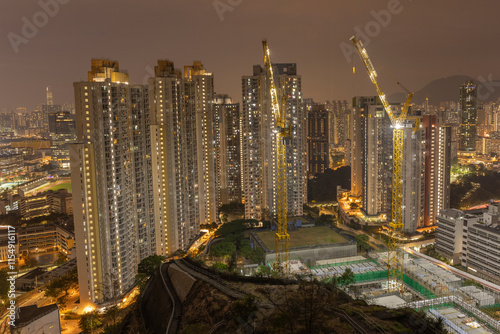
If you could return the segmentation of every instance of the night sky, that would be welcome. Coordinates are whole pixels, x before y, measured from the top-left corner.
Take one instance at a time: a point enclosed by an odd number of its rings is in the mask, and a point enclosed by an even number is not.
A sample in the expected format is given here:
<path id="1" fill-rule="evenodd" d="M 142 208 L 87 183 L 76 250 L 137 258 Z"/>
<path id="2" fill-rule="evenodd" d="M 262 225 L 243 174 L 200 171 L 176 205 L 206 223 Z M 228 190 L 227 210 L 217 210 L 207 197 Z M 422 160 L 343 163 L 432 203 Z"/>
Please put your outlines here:
<path id="1" fill-rule="evenodd" d="M 311 97 L 320 102 L 330 99 L 350 99 L 352 95 L 375 95 L 356 53 L 357 76 L 353 79 L 351 66 L 340 47 L 341 42 L 348 43 L 357 26 L 364 32 L 368 26 L 371 41 L 367 48 L 387 93 L 399 91 L 393 79 L 403 82 L 409 89 L 416 91 L 432 80 L 457 74 L 499 78 L 498 56 L 500 52 L 500 2 L 496 0 L 392 0 L 388 1 L 358 0 L 216 0 L 136 1 L 126 0 L 64 0 L 54 17 L 39 13 L 42 9 L 38 1 L 0 0 L 0 109 L 24 106 L 29 110 L 45 101 L 45 86 L 51 86 L 56 103 L 74 102 L 72 82 L 86 79 L 92 57 L 103 57 L 118 60 L 122 70 L 129 70 L 131 83 L 142 83 L 158 59 L 171 59 L 178 69 L 200 59 L 208 71 L 214 73 L 216 93 L 229 93 L 236 101 L 241 101 L 241 76 L 252 72 L 252 65 L 262 63 L 261 39 L 268 38 L 273 62 L 296 62 L 302 78 L 304 97 Z M 34 15 L 41 27 L 29 36 L 23 35 L 23 20 L 34 23 Z M 381 11 L 386 22 L 378 23 L 373 13 Z M 20 40 L 17 54 L 9 38 Z M 57 0 L 44 0 L 49 3 Z"/>

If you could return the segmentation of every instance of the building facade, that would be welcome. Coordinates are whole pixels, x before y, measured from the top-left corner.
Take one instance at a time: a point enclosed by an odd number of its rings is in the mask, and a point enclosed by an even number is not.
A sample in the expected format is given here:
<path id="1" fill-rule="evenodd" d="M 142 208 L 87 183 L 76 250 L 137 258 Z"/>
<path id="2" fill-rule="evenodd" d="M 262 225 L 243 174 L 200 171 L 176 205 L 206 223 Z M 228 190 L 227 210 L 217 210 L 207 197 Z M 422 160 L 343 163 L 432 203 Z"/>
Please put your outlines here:
<path id="1" fill-rule="evenodd" d="M 436 217 L 441 210 L 450 208 L 450 177 L 452 160 L 451 159 L 451 126 L 445 124 L 442 118 L 432 115 L 425 115 L 422 122 L 425 133 L 425 173 L 424 206 L 424 226 L 430 226 L 435 224 Z"/>
<path id="2" fill-rule="evenodd" d="M 196 122 L 191 125 L 195 126 L 195 132 L 189 132 L 188 134 L 196 145 L 192 145 L 197 152 L 198 186 L 198 195 L 200 220 L 202 224 L 217 222 L 217 212 L 218 206 L 216 192 L 216 174 L 214 136 L 215 130 L 213 100 L 214 102 L 214 77 L 212 73 L 207 72 L 203 65 L 200 61 L 194 61 L 192 65 L 184 66 L 185 104 L 184 111 L 187 117 Z"/>
<path id="3" fill-rule="evenodd" d="M 234 103 L 228 95 L 215 95 L 214 106 L 214 139 L 216 158 L 217 202 L 221 205 L 235 202 L 240 204 L 242 199 L 241 182 L 241 161 L 240 148 L 241 144 L 240 129 L 240 109 L 238 103 Z"/>
<path id="4" fill-rule="evenodd" d="M 462 211 L 454 209 L 450 209 L 442 210 L 437 218 L 438 227 L 435 246 L 438 253 L 453 260 L 452 265 L 460 264 L 464 267 L 471 273 L 477 276 L 485 278 L 496 283 L 500 283 L 500 249 L 499 245 L 500 239 L 500 229 L 498 204 L 491 203 L 486 210 L 481 213 L 476 213 L 472 214 Z"/>
<path id="5" fill-rule="evenodd" d="M 74 115 L 73 115 L 68 111 L 62 111 L 58 112 L 49 113 L 48 116 L 49 131 L 51 140 L 52 160 L 56 162 L 62 169 L 70 169 L 69 148 L 69 144 L 74 143 L 76 139 L 76 131 Z"/>
<path id="6" fill-rule="evenodd" d="M 77 135 L 77 143 L 70 145 L 71 169 L 73 193 L 75 230 L 77 249 L 80 298 L 83 307 L 89 304 L 100 303 L 124 294 L 134 286 L 138 263 L 144 258 L 152 254 L 165 254 L 164 245 L 156 244 L 156 231 L 159 227 L 159 220 L 155 220 L 153 202 L 147 199 L 153 197 L 151 152 L 148 148 L 149 131 L 146 126 L 149 108 L 148 86 L 129 84 L 128 74 L 119 70 L 119 62 L 93 58 L 87 81 L 74 82 Z"/>
<path id="7" fill-rule="evenodd" d="M 66 189 L 60 189 L 56 191 L 51 190 L 31 196 L 21 198 L 18 202 L 18 206 L 21 217 L 27 220 L 36 217 L 50 214 L 51 213 L 63 213 L 69 215 L 73 215 L 72 194 L 68 193 Z"/>
<path id="8" fill-rule="evenodd" d="M 351 196 L 362 197 L 362 211 L 369 216 L 374 216 L 387 213 L 390 207 L 390 192 L 392 188 L 392 166 L 390 158 L 392 151 L 392 133 L 389 120 L 383 106 L 378 97 L 356 97 L 353 101 L 353 108 L 351 118 L 350 134 L 351 162 Z"/>
<path id="9" fill-rule="evenodd" d="M 253 69 L 253 76 L 242 76 L 242 113 L 241 118 L 242 128 L 242 187 L 246 218 L 261 219 L 262 210 L 268 210 L 273 216 L 277 211 L 277 183 L 276 142 L 275 121 L 272 110 L 266 70 L 257 64 Z M 287 120 L 291 127 L 291 137 L 287 143 L 287 186 L 288 216 L 294 216 L 303 215 L 303 204 L 307 202 L 307 192 L 306 117 L 304 109 L 301 84 L 301 77 L 297 73 L 296 64 L 273 64 L 277 88 L 279 93 L 278 99 L 281 100 L 282 95 L 286 95 Z"/>
<path id="10" fill-rule="evenodd" d="M 424 227 L 424 208 L 425 180 L 424 137 L 424 131 L 420 129 L 414 133 L 413 128 L 405 128 L 403 140 L 403 170 L 402 219 L 406 233 L 416 233 L 418 228 Z"/>

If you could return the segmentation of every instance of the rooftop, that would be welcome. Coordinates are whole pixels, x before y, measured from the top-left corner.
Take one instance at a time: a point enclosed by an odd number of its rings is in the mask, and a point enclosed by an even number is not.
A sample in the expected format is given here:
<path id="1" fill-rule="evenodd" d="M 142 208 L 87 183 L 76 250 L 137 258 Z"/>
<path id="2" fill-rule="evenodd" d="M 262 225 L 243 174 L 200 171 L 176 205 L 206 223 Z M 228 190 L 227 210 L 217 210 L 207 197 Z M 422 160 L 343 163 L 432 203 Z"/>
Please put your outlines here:
<path id="1" fill-rule="evenodd" d="M 27 325 L 32 322 L 41 317 L 48 314 L 59 310 L 57 304 L 52 304 L 47 306 L 37 307 L 37 305 L 32 305 L 24 307 L 20 307 L 18 310 L 18 313 L 16 317 L 16 328 L 22 327 Z"/>
<path id="2" fill-rule="evenodd" d="M 296 248 L 300 247 L 322 245 L 348 242 L 348 240 L 328 227 L 324 226 L 316 226 L 318 227 L 305 228 L 301 228 L 296 231 L 289 231 L 290 237 L 290 248 Z M 256 233 L 262 241 L 271 251 L 275 251 L 275 239 L 276 231 L 265 231 Z"/>

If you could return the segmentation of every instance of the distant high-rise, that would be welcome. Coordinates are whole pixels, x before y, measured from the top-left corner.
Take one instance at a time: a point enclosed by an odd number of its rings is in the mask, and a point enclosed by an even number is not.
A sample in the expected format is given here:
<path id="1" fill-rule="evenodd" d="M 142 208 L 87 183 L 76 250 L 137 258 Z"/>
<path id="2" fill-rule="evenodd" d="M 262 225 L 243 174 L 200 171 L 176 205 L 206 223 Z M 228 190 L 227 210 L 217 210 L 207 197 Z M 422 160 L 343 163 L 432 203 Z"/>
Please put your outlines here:
<path id="1" fill-rule="evenodd" d="M 217 181 L 216 190 L 217 188 L 217 201 L 219 205 L 226 204 L 233 202 L 241 203 L 241 163 L 240 148 L 241 144 L 240 129 L 240 109 L 238 103 L 234 103 L 228 95 L 215 95 L 214 106 L 214 118 L 215 129 L 214 138 L 216 157 L 217 173 L 216 177 Z"/>
<path id="2" fill-rule="evenodd" d="M 424 226 L 434 225 L 436 221 L 436 217 L 441 210 L 450 208 L 450 181 L 451 159 L 451 126 L 445 124 L 442 118 L 432 115 L 427 115 L 423 117 L 423 128 L 425 132 L 425 179 L 424 212 L 424 218 L 423 222 Z"/>
<path id="3" fill-rule="evenodd" d="M 476 147 L 476 137 L 477 131 L 476 127 L 477 123 L 477 85 L 472 81 L 468 81 L 460 87 L 460 105 L 461 115 L 459 141 L 459 150 L 463 152 L 474 152 Z"/>
<path id="4" fill-rule="evenodd" d="M 308 171 L 311 176 L 319 173 L 324 173 L 329 166 L 329 147 L 328 143 L 329 125 L 329 113 L 326 109 L 325 104 L 314 104 L 307 109 L 308 118 L 307 127 L 307 143 Z"/>
<path id="5" fill-rule="evenodd" d="M 350 109 L 349 103 L 345 100 L 335 100 L 331 101 L 327 101 L 326 108 L 329 112 L 329 143 L 330 149 L 344 149 L 346 144 L 346 140 L 348 136 L 348 129 Z"/>
<path id="6" fill-rule="evenodd" d="M 77 249 L 80 304 L 83 308 L 87 305 L 112 300 L 122 295 L 134 286 L 138 263 L 144 258 L 152 254 L 164 254 L 164 245 L 156 243 L 156 231 L 159 227 L 160 220 L 155 221 L 153 200 L 152 169 L 149 125 L 149 93 L 146 85 L 129 85 L 128 74 L 120 71 L 118 62 L 109 60 L 93 59 L 88 81 L 74 82 L 77 136 L 77 143 L 70 145 L 71 167 L 76 243 Z"/>
<path id="7" fill-rule="evenodd" d="M 243 197 L 245 205 L 245 218 L 261 219 L 262 209 L 269 209 L 271 215 L 276 214 L 277 194 L 276 134 L 273 130 L 275 126 L 275 120 L 272 111 L 266 72 L 261 66 L 257 65 L 253 67 L 253 76 L 242 76 L 242 110 L 241 114 L 242 126 L 242 169 Z M 304 109 L 301 85 L 301 76 L 297 75 L 296 64 L 273 64 L 279 100 L 283 94 L 287 97 L 287 114 L 289 123 L 291 127 L 291 137 L 287 145 L 287 188 L 288 216 L 303 215 L 303 204 L 307 201 L 306 186 L 307 169 L 306 140 L 306 117 Z"/>
<path id="8" fill-rule="evenodd" d="M 45 129 L 45 131 L 50 131 L 48 127 L 49 127 L 49 113 L 55 113 L 63 111 L 61 105 L 54 105 L 53 93 L 50 89 L 50 87 L 46 87 L 46 104 L 42 104 L 41 109 L 41 114 L 40 121 L 29 125 L 32 127 L 39 127 Z M 36 114 L 35 112 L 31 114 Z"/>
<path id="9" fill-rule="evenodd" d="M 74 143 L 76 139 L 75 117 L 68 111 L 60 111 L 62 112 L 49 113 L 49 130 L 51 142 L 52 156 L 52 160 L 56 162 L 62 169 L 70 169 L 69 148 L 69 144 Z"/>
<path id="10" fill-rule="evenodd" d="M 50 106 L 54 105 L 52 90 L 51 92 L 50 87 L 47 87 L 46 90 L 46 105 Z"/>

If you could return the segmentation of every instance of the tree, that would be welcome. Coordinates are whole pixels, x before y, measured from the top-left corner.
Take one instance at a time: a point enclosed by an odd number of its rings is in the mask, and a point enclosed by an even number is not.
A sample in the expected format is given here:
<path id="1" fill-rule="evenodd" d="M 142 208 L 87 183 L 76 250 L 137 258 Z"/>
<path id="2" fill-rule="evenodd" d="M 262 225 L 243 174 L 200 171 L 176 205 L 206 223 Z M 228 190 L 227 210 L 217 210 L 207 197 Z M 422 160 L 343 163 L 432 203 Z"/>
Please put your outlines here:
<path id="1" fill-rule="evenodd" d="M 113 305 L 105 309 L 104 318 L 105 323 L 110 323 L 114 325 L 115 324 L 120 310 L 118 306 L 117 305 Z"/>
<path id="2" fill-rule="evenodd" d="M 299 278 L 299 287 L 296 289 L 291 289 L 287 286 L 283 286 L 275 288 L 271 291 L 267 297 L 276 309 L 272 321 L 274 327 L 276 331 L 282 333 L 286 332 L 295 333 L 326 333 L 331 332 L 326 326 L 327 320 L 332 317 L 330 309 L 339 304 L 338 291 L 330 284 L 325 284 L 313 279 L 307 280 Z"/>
<path id="3" fill-rule="evenodd" d="M 325 214 L 321 214 L 318 220 L 319 224 L 324 225 L 333 225 L 335 220 L 333 215 Z"/>
<path id="4" fill-rule="evenodd" d="M 67 274 L 59 278 L 52 281 L 46 286 L 44 291 L 46 296 L 52 298 L 57 299 L 59 298 L 58 302 L 63 302 L 67 299 L 69 290 L 77 287 L 78 283 L 78 278 L 77 269 L 75 268 Z M 60 298 L 60 296 L 64 291 L 64 296 Z"/>
<path id="5" fill-rule="evenodd" d="M 146 286 L 148 276 L 144 273 L 138 273 L 135 278 L 135 282 L 139 289 L 139 291 L 141 294 L 144 290 Z"/>
<path id="6" fill-rule="evenodd" d="M 148 275 L 146 276 L 151 276 L 155 274 L 165 259 L 165 257 L 160 255 L 152 255 L 145 258 L 139 263 L 138 268 L 138 273 L 142 273 Z"/>
<path id="7" fill-rule="evenodd" d="M 175 251 L 172 255 L 174 257 L 184 257 L 187 253 L 186 251 L 182 249 L 179 249 Z"/>
<path id="8" fill-rule="evenodd" d="M 358 246 L 361 248 L 367 249 L 369 245 L 368 244 L 369 239 L 368 235 L 364 234 L 358 234 L 360 235 L 356 235 L 355 239 L 356 239 Z"/>
<path id="9" fill-rule="evenodd" d="M 8 280 L 7 279 L 9 278 L 6 269 L 2 269 L 1 271 L 0 269 L 0 298 L 4 300 L 7 300 L 8 296 L 8 292 L 10 288 L 10 284 Z"/>
<path id="10" fill-rule="evenodd" d="M 67 303 L 66 303 L 68 298 L 67 295 L 64 295 L 58 298 L 57 299 L 57 303 L 60 309 L 62 310 L 66 308 Z"/>
<path id="11" fill-rule="evenodd" d="M 337 196 L 337 185 L 344 189 L 350 189 L 350 166 L 345 166 L 337 169 L 336 170 L 328 169 L 322 174 L 316 174 L 312 179 L 308 179 L 307 189 L 308 193 L 308 200 L 313 201 L 321 202 L 328 201 L 335 201 Z"/>
<path id="12" fill-rule="evenodd" d="M 226 264 L 219 262 L 218 262 L 212 265 L 213 270 L 214 269 L 220 271 L 228 271 L 229 269 L 229 268 Z"/>
<path id="13" fill-rule="evenodd" d="M 248 260 L 253 263 L 263 263 L 265 259 L 265 252 L 260 248 L 253 249 L 249 246 L 244 246 L 240 251 L 240 255 L 244 257 Z"/>
<path id="14" fill-rule="evenodd" d="M 65 254 L 60 252 L 58 256 L 58 258 L 54 263 L 54 265 L 58 265 L 57 266 L 61 265 L 67 261 L 67 255 Z"/>
<path id="15" fill-rule="evenodd" d="M 120 324 L 110 324 L 112 325 L 107 325 L 102 329 L 101 334 L 117 334 L 121 333 L 121 329 L 119 325 Z"/>
<path id="16" fill-rule="evenodd" d="M 266 265 L 259 265 L 256 272 L 257 276 L 264 277 L 271 277 L 273 273 L 273 271 Z"/>
<path id="17" fill-rule="evenodd" d="M 102 325 L 99 314 L 97 311 L 93 311 L 82 315 L 79 321 L 79 326 L 83 333 L 89 333 L 93 332 L 96 328 Z"/>
<path id="18" fill-rule="evenodd" d="M 338 285 L 343 286 L 348 286 L 354 283 L 355 281 L 355 279 L 354 274 L 350 268 L 346 268 L 346 269 L 342 275 L 336 278 L 337 280 Z"/>
<path id="19" fill-rule="evenodd" d="M 226 257 L 230 256 L 236 252 L 236 246 L 231 242 L 225 240 L 211 247 L 211 253 L 213 256 L 220 257 Z"/>
<path id="20" fill-rule="evenodd" d="M 257 312 L 258 308 L 255 302 L 255 297 L 250 295 L 242 299 L 235 302 L 233 309 L 233 318 L 232 316 L 234 322 L 237 326 L 244 322 L 246 323 L 249 319 L 251 319 L 253 315 Z"/>
<path id="21" fill-rule="evenodd" d="M 237 267 L 237 263 L 236 252 L 232 253 L 229 259 L 228 265 L 229 271 L 233 272 Z"/>
<path id="22" fill-rule="evenodd" d="M 34 258 L 32 258 L 28 257 L 25 262 L 24 268 L 33 268 L 38 266 L 39 262 Z"/>
<path id="23" fill-rule="evenodd" d="M 480 289 L 484 288 L 483 287 L 483 285 L 477 282 L 472 279 L 467 279 L 469 280 L 464 281 L 463 285 L 466 286 L 474 286 Z"/>

